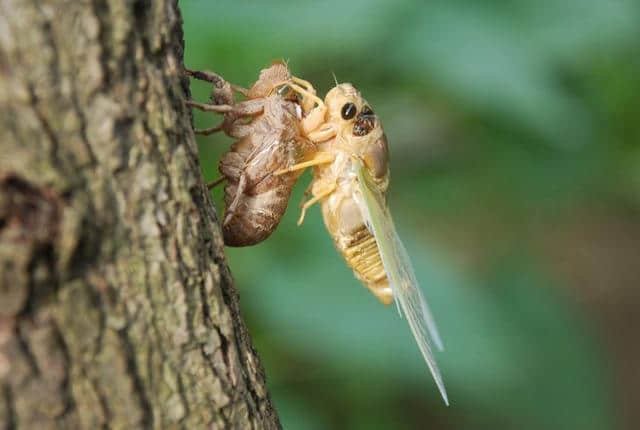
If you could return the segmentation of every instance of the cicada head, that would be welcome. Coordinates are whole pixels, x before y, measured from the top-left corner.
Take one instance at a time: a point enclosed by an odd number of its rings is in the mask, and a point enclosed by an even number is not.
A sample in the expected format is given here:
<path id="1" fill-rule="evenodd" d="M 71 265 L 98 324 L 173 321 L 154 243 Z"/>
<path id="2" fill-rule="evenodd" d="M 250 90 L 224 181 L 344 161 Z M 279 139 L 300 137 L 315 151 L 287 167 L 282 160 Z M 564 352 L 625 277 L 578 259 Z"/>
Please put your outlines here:
<path id="1" fill-rule="evenodd" d="M 287 66 L 287 64 L 282 61 L 274 61 L 270 67 L 261 70 L 258 80 L 254 84 L 249 90 L 248 97 L 252 99 L 256 98 L 267 97 L 272 93 L 275 87 L 287 81 L 291 78 L 291 74 Z"/>
<path id="2" fill-rule="evenodd" d="M 357 157 L 363 161 L 373 179 L 380 183 L 387 179 L 389 157 L 387 141 L 380 120 L 368 103 L 354 86 L 348 83 L 338 85 L 329 91 L 324 99 L 327 107 L 329 120 L 336 128 L 337 140 L 343 145 L 347 145 L 349 150 Z"/>

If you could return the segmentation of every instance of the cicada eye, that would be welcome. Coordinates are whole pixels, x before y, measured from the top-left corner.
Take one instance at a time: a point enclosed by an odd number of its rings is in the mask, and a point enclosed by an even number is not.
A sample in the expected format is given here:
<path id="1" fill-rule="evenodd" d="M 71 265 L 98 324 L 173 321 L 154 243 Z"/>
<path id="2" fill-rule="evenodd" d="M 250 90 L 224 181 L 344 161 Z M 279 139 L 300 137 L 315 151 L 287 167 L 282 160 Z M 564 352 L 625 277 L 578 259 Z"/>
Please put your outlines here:
<path id="1" fill-rule="evenodd" d="M 372 109 L 367 105 L 365 106 L 364 106 L 361 112 L 361 115 L 366 116 L 374 115 L 374 113 Z"/>
<path id="2" fill-rule="evenodd" d="M 344 104 L 341 111 L 341 115 L 344 120 L 349 120 L 356 116 L 357 111 L 357 107 L 353 103 L 349 102 L 349 103 Z"/>
<path id="3" fill-rule="evenodd" d="M 294 100 L 297 96 L 297 94 L 293 92 L 291 88 L 287 85 L 280 86 L 282 87 L 277 88 L 276 93 L 280 96 L 286 99 L 290 98 L 294 98 Z"/>

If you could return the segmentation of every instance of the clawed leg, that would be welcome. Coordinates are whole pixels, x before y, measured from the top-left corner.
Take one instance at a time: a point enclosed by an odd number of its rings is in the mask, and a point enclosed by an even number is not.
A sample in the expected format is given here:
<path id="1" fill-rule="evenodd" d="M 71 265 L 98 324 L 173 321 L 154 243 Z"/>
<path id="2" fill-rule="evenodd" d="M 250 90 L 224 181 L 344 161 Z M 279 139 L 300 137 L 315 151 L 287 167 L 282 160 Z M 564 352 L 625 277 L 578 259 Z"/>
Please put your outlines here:
<path id="1" fill-rule="evenodd" d="M 224 130 L 231 137 L 241 138 L 252 132 L 252 127 L 243 121 L 237 121 L 243 117 L 257 115 L 263 112 L 264 108 L 264 101 L 259 99 L 250 99 L 240 102 L 234 102 L 233 91 L 239 92 L 248 97 L 249 90 L 229 83 L 216 73 L 204 71 L 197 71 L 185 69 L 186 73 L 193 78 L 213 83 L 214 88 L 212 95 L 212 103 L 202 103 L 192 100 L 187 101 L 188 106 L 199 109 L 203 111 L 220 113 L 225 115 L 224 121 L 217 126 L 201 129 L 194 130 L 195 134 L 208 135 Z"/>
<path id="2" fill-rule="evenodd" d="M 289 86 L 295 91 L 303 96 L 301 104 L 306 116 L 301 120 L 300 124 L 305 134 L 311 141 L 318 142 L 327 140 L 335 135 L 334 131 L 329 137 L 325 137 L 325 133 L 321 135 L 311 133 L 324 123 L 327 110 L 326 106 L 322 100 L 309 90 L 295 83 L 290 83 Z M 310 83 L 299 78 L 291 77 L 292 81 L 296 82 L 302 85 L 307 85 L 311 88 L 313 88 Z"/>
<path id="3" fill-rule="evenodd" d="M 275 90 L 279 87 L 283 85 L 287 85 L 288 86 L 297 93 L 303 96 L 308 98 L 320 106 L 324 106 L 324 101 L 308 88 L 313 88 L 308 82 L 298 78 L 293 77 L 287 80 L 278 82 L 274 84 L 271 91 Z M 309 86 L 305 89 L 302 85 Z"/>
<path id="4" fill-rule="evenodd" d="M 264 106 L 264 101 L 260 99 L 250 99 L 230 105 L 225 105 L 207 104 L 196 102 L 192 100 L 187 100 L 187 105 L 201 110 L 226 114 L 234 114 L 235 119 L 225 115 L 225 121 L 217 126 L 203 129 L 193 130 L 197 134 L 208 135 L 223 130 L 231 137 L 240 138 L 250 133 L 253 128 L 250 124 L 245 124 L 244 122 L 234 120 L 241 117 L 257 115 L 263 112 Z"/>
<path id="5" fill-rule="evenodd" d="M 300 208 L 302 208 L 304 205 L 306 199 L 310 197 L 312 193 L 313 183 L 312 181 L 307 187 L 304 192 L 301 200 L 298 206 Z"/>
<path id="6" fill-rule="evenodd" d="M 292 75 L 291 80 L 291 81 L 306 89 L 310 91 L 313 90 L 315 93 L 315 90 L 311 83 L 303 79 L 293 76 Z"/>
<path id="7" fill-rule="evenodd" d="M 225 176 L 221 176 L 221 177 L 207 184 L 208 191 L 212 189 L 223 182 L 227 179 Z"/>
<path id="8" fill-rule="evenodd" d="M 226 113 L 230 112 L 234 110 L 233 106 L 227 105 L 223 105 L 207 104 L 196 102 L 192 100 L 186 100 L 187 105 L 204 111 L 210 111 L 220 113 Z M 217 126 L 201 129 L 194 129 L 194 134 L 205 135 L 209 135 L 223 130 L 224 121 Z"/>
<path id="9" fill-rule="evenodd" d="M 292 77 L 288 80 L 277 83 L 272 87 L 275 89 L 282 85 L 286 85 L 297 93 L 303 96 L 300 104 L 306 116 L 299 122 L 305 135 L 311 140 L 315 142 L 319 142 L 327 140 L 336 135 L 333 129 L 328 130 L 326 129 L 319 133 L 312 133 L 324 123 L 327 110 L 326 106 L 323 100 L 316 95 L 312 85 L 307 81 L 296 77 Z"/>
<path id="10" fill-rule="evenodd" d="M 312 110 L 315 104 L 317 104 L 319 109 L 325 112 L 326 108 L 323 100 L 316 95 L 312 85 L 308 82 L 299 78 L 291 77 L 290 79 L 273 84 L 272 91 L 281 86 L 282 85 L 286 85 L 297 93 L 303 96 L 303 100 L 301 104 L 305 112 L 308 113 Z"/>
<path id="11" fill-rule="evenodd" d="M 288 83 L 289 87 L 298 93 L 312 101 L 324 110 L 325 106 L 323 100 L 309 90 L 295 83 Z M 299 79 L 297 78 L 291 78 L 294 79 Z M 307 81 L 302 81 L 305 82 Z"/>
<path id="12" fill-rule="evenodd" d="M 212 127 L 203 129 L 194 129 L 194 133 L 197 134 L 204 135 L 206 136 L 220 131 L 223 130 L 223 124 L 225 123 L 222 123 L 217 126 Z"/>
<path id="13" fill-rule="evenodd" d="M 319 152 L 315 154 L 313 159 L 300 163 L 296 164 L 284 169 L 277 170 L 273 175 L 278 176 L 284 174 L 316 165 L 334 162 L 334 155 L 329 153 L 323 152 Z"/>
<path id="14" fill-rule="evenodd" d="M 304 203 L 302 207 L 301 214 L 297 222 L 298 226 L 302 225 L 305 217 L 306 211 L 311 206 L 335 191 L 337 186 L 335 183 L 323 190 L 322 190 L 316 195 L 311 199 Z"/>
<path id="15" fill-rule="evenodd" d="M 303 119 L 303 130 L 305 125 L 311 128 L 312 131 L 306 131 L 306 135 L 309 140 L 316 143 L 324 142 L 331 139 L 336 136 L 336 129 L 331 123 L 321 124 L 321 120 L 318 118 L 313 118 L 310 116 L 304 119 L 310 120 L 306 125 Z M 316 129 L 316 127 L 320 127 Z"/>
<path id="16" fill-rule="evenodd" d="M 220 105 L 200 103 L 192 100 L 187 100 L 186 103 L 189 106 L 199 109 L 203 111 L 222 113 L 227 113 L 233 111 L 234 107 L 230 105 Z"/>
<path id="17" fill-rule="evenodd" d="M 185 71 L 187 75 L 199 80 L 201 80 L 213 83 L 217 86 L 220 86 L 226 82 L 221 76 L 216 73 L 208 71 L 202 71 L 192 70 L 185 67 Z"/>
<path id="18" fill-rule="evenodd" d="M 185 71 L 187 75 L 199 80 L 201 80 L 213 83 L 217 88 L 222 88 L 227 81 L 219 75 L 213 72 L 205 71 L 197 71 L 186 68 L 185 67 Z M 248 89 L 229 83 L 230 87 L 235 91 L 240 93 L 247 97 L 248 93 Z"/>

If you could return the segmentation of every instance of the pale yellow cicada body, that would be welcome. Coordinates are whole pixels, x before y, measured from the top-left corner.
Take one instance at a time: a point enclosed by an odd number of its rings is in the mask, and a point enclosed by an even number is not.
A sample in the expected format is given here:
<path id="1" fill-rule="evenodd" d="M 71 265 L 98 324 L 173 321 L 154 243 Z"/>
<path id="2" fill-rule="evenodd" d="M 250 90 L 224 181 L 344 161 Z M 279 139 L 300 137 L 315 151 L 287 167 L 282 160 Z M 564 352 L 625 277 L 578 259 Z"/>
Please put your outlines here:
<path id="1" fill-rule="evenodd" d="M 429 336 L 441 351 L 442 344 L 433 318 L 417 282 L 408 255 L 397 234 L 386 201 L 386 192 L 389 182 L 389 155 L 386 137 L 379 119 L 366 101 L 352 85 L 344 83 L 333 88 L 316 108 L 324 119 L 312 130 L 307 130 L 307 137 L 318 146 L 313 160 L 284 169 L 276 174 L 282 174 L 296 169 L 314 166 L 311 190 L 313 197 L 303 205 L 299 224 L 303 221 L 305 211 L 316 202 L 320 202 L 325 225 L 336 246 L 358 279 L 384 304 L 390 304 L 394 299 L 399 310 L 406 318 L 420 350 L 434 378 L 444 400 L 448 405 L 448 399 L 441 376 L 433 355 Z M 302 95 L 312 98 L 316 96 L 299 89 Z"/>

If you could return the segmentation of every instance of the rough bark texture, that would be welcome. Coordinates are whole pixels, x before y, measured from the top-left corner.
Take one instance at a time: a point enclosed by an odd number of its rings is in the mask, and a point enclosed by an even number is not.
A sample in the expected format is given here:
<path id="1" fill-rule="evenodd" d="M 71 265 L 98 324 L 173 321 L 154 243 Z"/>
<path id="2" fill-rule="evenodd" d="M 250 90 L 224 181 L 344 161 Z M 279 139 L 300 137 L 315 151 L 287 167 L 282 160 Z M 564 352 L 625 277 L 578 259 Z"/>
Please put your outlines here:
<path id="1" fill-rule="evenodd" d="M 175 1 L 75 0 L 0 0 L 0 428 L 279 428 L 265 388 L 263 372 L 238 313 L 237 297 L 226 265 L 217 217 L 201 177 L 189 111 L 184 102 L 189 86 L 183 74 L 181 17 Z"/>

